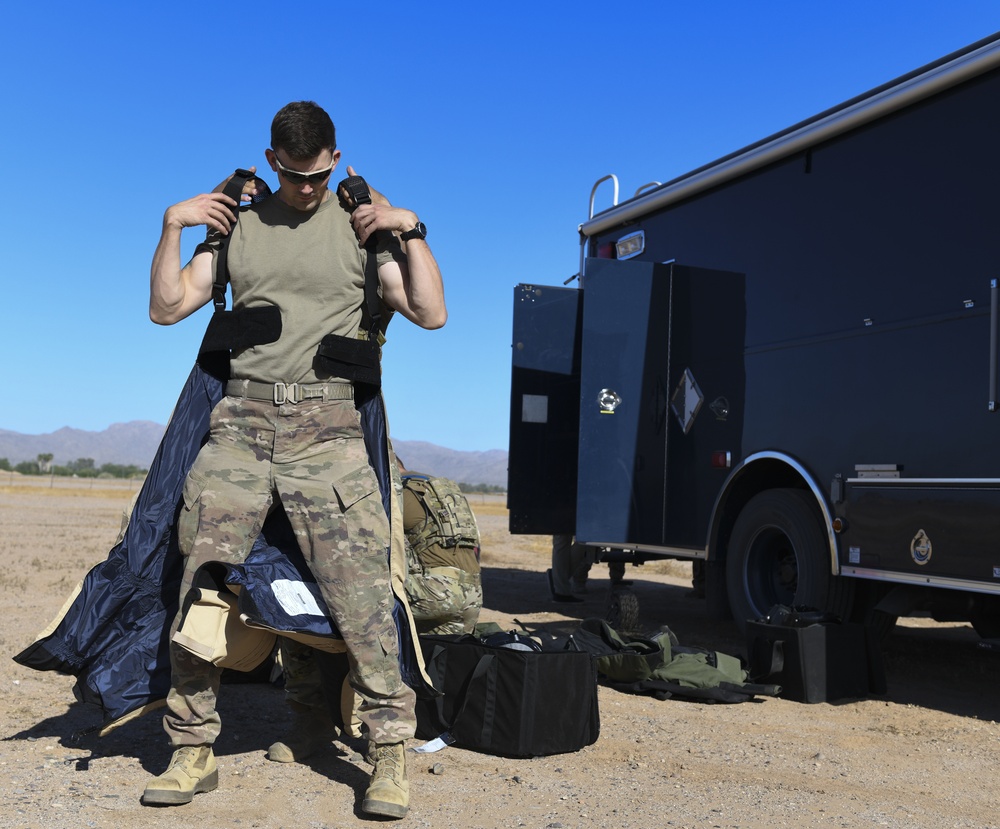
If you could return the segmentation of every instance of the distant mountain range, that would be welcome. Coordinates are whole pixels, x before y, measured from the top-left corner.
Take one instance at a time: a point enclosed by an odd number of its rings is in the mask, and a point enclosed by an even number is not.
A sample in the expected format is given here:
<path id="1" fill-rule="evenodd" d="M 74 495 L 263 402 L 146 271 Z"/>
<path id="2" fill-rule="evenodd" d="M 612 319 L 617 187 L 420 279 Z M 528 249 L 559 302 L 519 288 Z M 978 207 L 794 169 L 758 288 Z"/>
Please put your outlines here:
<path id="1" fill-rule="evenodd" d="M 507 450 L 461 451 L 444 448 L 427 442 L 397 440 L 392 442 L 400 459 L 408 470 L 449 478 L 456 481 L 471 484 L 485 484 L 506 487 L 508 454 Z"/>
<path id="2" fill-rule="evenodd" d="M 97 467 L 107 463 L 148 467 L 153 460 L 166 426 L 148 421 L 132 421 L 111 425 L 108 429 L 98 432 L 65 427 L 49 434 L 31 435 L 0 429 L 0 458 L 7 458 L 12 464 L 34 460 L 41 454 L 53 454 L 53 464 L 66 464 L 81 458 L 92 458 Z M 445 477 L 468 484 L 485 484 L 507 487 L 507 450 L 463 451 L 449 449 L 425 442 L 396 440 L 393 445 L 408 469 Z"/>
<path id="3" fill-rule="evenodd" d="M 98 467 L 106 463 L 149 467 L 165 431 L 165 426 L 147 421 L 112 424 L 108 429 L 99 432 L 87 431 L 65 427 L 49 434 L 29 435 L 0 429 L 0 458 L 6 457 L 12 464 L 36 459 L 39 454 L 52 453 L 54 465 L 63 465 L 81 458 L 92 458 Z"/>

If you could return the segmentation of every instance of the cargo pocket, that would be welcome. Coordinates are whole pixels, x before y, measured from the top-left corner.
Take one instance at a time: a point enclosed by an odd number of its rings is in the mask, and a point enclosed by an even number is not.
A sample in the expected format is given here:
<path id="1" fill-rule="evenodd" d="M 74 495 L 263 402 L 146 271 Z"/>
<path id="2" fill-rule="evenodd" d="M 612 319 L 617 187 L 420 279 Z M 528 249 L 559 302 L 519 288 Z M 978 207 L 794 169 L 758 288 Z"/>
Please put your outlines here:
<path id="1" fill-rule="evenodd" d="M 369 694 L 378 698 L 395 697 L 404 686 L 399 669 L 399 645 L 395 627 L 391 626 L 379 634 L 370 654 L 370 659 L 362 663 L 359 659 L 357 670 L 357 676 Z"/>
<path id="2" fill-rule="evenodd" d="M 345 532 L 345 541 L 351 548 L 352 555 L 358 556 L 358 576 L 362 578 L 389 579 L 387 555 L 390 543 L 390 526 L 382 505 L 381 494 L 375 474 L 365 465 L 332 482 L 334 501 L 341 517 L 340 531 Z"/>
<path id="3" fill-rule="evenodd" d="M 333 482 L 332 486 L 341 512 L 346 512 L 359 502 L 378 491 L 378 484 L 373 472 L 366 466 L 353 471 Z"/>
<path id="4" fill-rule="evenodd" d="M 192 550 L 199 528 L 200 510 L 199 503 L 200 497 L 207 485 L 207 480 L 193 470 L 188 476 L 183 487 L 182 494 L 183 503 L 177 521 L 178 546 L 182 555 L 188 556 Z"/>

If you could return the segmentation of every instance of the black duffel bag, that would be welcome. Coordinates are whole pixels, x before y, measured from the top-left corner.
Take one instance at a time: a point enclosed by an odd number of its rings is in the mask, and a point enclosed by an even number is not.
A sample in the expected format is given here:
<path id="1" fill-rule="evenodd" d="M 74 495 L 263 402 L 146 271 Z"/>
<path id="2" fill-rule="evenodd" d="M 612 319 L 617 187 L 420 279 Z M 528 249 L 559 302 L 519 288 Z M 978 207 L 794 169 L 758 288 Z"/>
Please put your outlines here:
<path id="1" fill-rule="evenodd" d="M 576 650 L 541 650 L 535 641 L 516 633 L 505 633 L 481 639 L 471 635 L 423 635 L 419 637 L 428 673 L 435 688 L 443 692 L 440 697 L 417 700 L 417 737 L 428 741 L 439 737 L 462 748 L 504 757 L 535 757 L 575 751 L 596 742 L 600 731 L 596 665 L 590 654 Z"/>

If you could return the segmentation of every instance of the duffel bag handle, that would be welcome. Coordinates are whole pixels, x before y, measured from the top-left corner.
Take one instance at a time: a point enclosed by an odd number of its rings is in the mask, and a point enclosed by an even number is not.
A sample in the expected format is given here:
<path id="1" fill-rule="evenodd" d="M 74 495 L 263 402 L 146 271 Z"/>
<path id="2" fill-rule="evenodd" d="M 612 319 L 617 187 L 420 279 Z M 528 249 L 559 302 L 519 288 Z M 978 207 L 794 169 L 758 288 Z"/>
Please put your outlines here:
<path id="1" fill-rule="evenodd" d="M 495 684 L 487 681 L 488 674 L 495 663 L 496 658 L 494 654 L 484 654 L 479 659 L 462 692 L 460 701 L 450 721 L 446 720 L 444 713 L 444 695 L 437 697 L 435 703 L 438 723 L 445 728 L 445 732 L 455 737 L 468 704 L 480 688 L 479 697 L 485 700 L 485 707 L 481 745 L 488 745 L 491 738 L 496 711 Z M 428 662 L 429 674 L 433 684 L 437 683 L 439 671 L 433 669 L 447 659 L 447 649 L 441 645 L 436 645 Z M 441 665 L 440 679 L 443 680 L 445 666 Z"/>

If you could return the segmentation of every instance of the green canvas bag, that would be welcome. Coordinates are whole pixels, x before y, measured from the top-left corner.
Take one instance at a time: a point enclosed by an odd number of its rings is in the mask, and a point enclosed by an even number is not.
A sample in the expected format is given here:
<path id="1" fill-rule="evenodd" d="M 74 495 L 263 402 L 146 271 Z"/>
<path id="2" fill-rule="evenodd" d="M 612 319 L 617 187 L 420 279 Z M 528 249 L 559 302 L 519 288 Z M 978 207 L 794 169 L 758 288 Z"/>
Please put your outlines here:
<path id="1" fill-rule="evenodd" d="M 651 638 L 622 635 L 602 619 L 585 619 L 571 637 L 572 646 L 589 652 L 595 657 L 598 671 L 608 685 L 621 691 L 654 696 L 660 699 L 678 698 L 708 702 L 745 702 L 758 695 L 775 696 L 782 690 L 776 685 L 764 685 L 748 682 L 748 674 L 738 657 L 705 648 L 682 646 L 668 628 Z"/>

